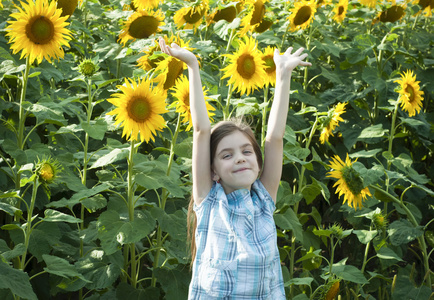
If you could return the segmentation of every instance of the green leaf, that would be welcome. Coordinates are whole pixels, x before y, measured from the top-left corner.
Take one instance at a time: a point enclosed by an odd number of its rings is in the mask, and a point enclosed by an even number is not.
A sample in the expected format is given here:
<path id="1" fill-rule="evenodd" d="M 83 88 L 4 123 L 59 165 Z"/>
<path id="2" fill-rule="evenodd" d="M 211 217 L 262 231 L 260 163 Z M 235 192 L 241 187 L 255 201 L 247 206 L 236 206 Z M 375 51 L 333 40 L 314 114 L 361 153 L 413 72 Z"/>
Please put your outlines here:
<path id="1" fill-rule="evenodd" d="M 395 221 L 389 225 L 388 231 L 391 243 L 396 246 L 406 244 L 423 235 L 423 231 L 422 226 L 414 227 L 408 220 L 404 219 L 399 220 Z"/>
<path id="2" fill-rule="evenodd" d="M 186 224 L 186 218 L 185 213 L 179 210 L 172 214 L 168 214 L 162 209 L 158 207 L 152 207 L 150 210 L 152 217 L 158 220 L 158 223 L 163 231 L 169 233 L 172 238 L 185 241 L 187 237 L 187 232 L 185 224 Z"/>
<path id="3" fill-rule="evenodd" d="M 154 269 L 154 273 L 161 285 L 165 293 L 165 300 L 172 300 L 187 299 L 188 295 L 188 290 L 190 282 L 190 275 L 187 268 L 182 267 L 184 266 L 179 266 L 175 269 L 161 268 Z"/>
<path id="4" fill-rule="evenodd" d="M 16 257 L 21 256 L 26 252 L 26 248 L 24 244 L 22 243 L 16 244 L 13 250 L 6 251 L 1 253 L 5 260 L 9 261 Z"/>
<path id="5" fill-rule="evenodd" d="M 127 157 L 129 153 L 129 149 L 128 148 L 118 149 L 120 148 L 116 148 L 109 152 L 109 153 L 98 158 L 96 161 L 89 169 L 99 168 L 100 167 L 104 167 L 114 162 L 127 158 Z"/>
<path id="6" fill-rule="evenodd" d="M 375 231 L 367 230 L 353 230 L 353 233 L 357 235 L 357 237 L 362 244 L 366 244 L 372 240 L 378 233 L 375 229 Z"/>
<path id="7" fill-rule="evenodd" d="M 301 223 L 300 223 L 298 218 L 294 211 L 293 212 L 292 208 L 289 208 L 283 213 L 274 214 L 274 218 L 276 225 L 282 229 L 287 230 L 292 230 L 297 240 L 301 242 L 303 241 L 303 231 Z"/>
<path id="8" fill-rule="evenodd" d="M 44 254 L 42 257 L 46 264 L 46 268 L 45 266 L 44 269 L 48 273 L 67 278 L 76 277 L 78 277 L 83 280 L 87 281 L 76 269 L 73 265 L 69 264 L 69 262 L 62 258 L 55 256 Z"/>
<path id="9" fill-rule="evenodd" d="M 15 295 L 25 299 L 33 300 L 37 300 L 37 297 L 32 288 L 28 274 L 26 272 L 19 270 L 13 268 L 4 262 L 0 261 L 0 289 L 8 289 Z"/>
<path id="10" fill-rule="evenodd" d="M 122 282 L 121 282 L 117 288 L 116 291 L 116 297 L 118 300 L 122 300 L 126 299 L 131 300 L 144 300 L 142 299 L 151 300 L 159 300 L 160 298 L 160 289 L 155 287 L 149 287 L 145 289 L 141 288 L 142 289 L 136 289 L 129 284 Z"/>
<path id="11" fill-rule="evenodd" d="M 104 137 L 108 129 L 108 125 L 104 119 L 99 119 L 95 120 L 91 120 L 89 124 L 85 122 L 81 122 L 81 126 L 86 133 L 92 138 L 98 140 L 102 140 Z"/>
<path id="12" fill-rule="evenodd" d="M 82 220 L 58 211 L 50 209 L 46 209 L 44 213 L 45 214 L 45 218 L 42 219 L 43 221 L 48 222 L 57 222 L 76 223 L 80 223 L 83 221 Z"/>
<path id="13" fill-rule="evenodd" d="M 315 229 L 314 228 L 313 233 L 316 235 L 321 237 L 322 236 L 330 237 L 330 236 L 333 232 L 331 230 L 323 229 Z"/>
<path id="14" fill-rule="evenodd" d="M 297 263 L 301 262 L 305 260 L 311 259 L 319 256 L 322 250 L 320 249 L 316 250 L 311 252 L 309 252 L 302 257 L 296 261 Z"/>
<path id="15" fill-rule="evenodd" d="M 311 204 L 313 200 L 315 200 L 318 195 L 321 194 L 327 202 L 329 202 L 330 194 L 330 193 L 326 185 L 325 185 L 321 182 L 317 181 L 314 177 L 311 176 L 312 182 L 312 184 L 305 185 L 302 190 L 303 197 L 306 199 L 306 204 Z"/>
<path id="16" fill-rule="evenodd" d="M 341 278 L 347 281 L 353 282 L 359 284 L 366 284 L 370 282 L 368 281 L 360 270 L 354 266 L 350 265 L 333 265 L 332 272 L 332 273 Z"/>
<path id="17" fill-rule="evenodd" d="M 393 250 L 387 247 L 381 247 L 377 252 L 377 256 L 381 259 L 394 260 L 399 261 L 403 261 Z"/>
<path id="18" fill-rule="evenodd" d="M 378 153 L 382 151 L 383 150 L 379 148 L 379 149 L 368 150 L 364 150 L 360 151 L 350 154 L 349 153 L 349 157 L 353 159 L 362 157 L 363 158 L 368 158 L 375 157 Z"/>
<path id="19" fill-rule="evenodd" d="M 290 280 L 283 285 L 286 287 L 288 287 L 294 284 L 295 285 L 306 285 L 310 286 L 310 285 L 314 279 L 315 278 L 309 277 L 305 277 L 301 278 L 294 278 Z"/>
<path id="20" fill-rule="evenodd" d="M 375 138 L 384 137 L 388 130 L 383 128 L 382 124 L 376 124 L 378 125 L 373 125 L 363 129 L 358 138 L 359 139 L 368 139 Z"/>
<path id="21" fill-rule="evenodd" d="M 342 84 L 342 81 L 339 76 L 339 72 L 332 72 L 328 70 L 321 66 L 320 65 L 321 71 L 321 75 L 326 78 L 326 79 L 331 81 L 337 84 Z"/>
<path id="22" fill-rule="evenodd" d="M 92 250 L 84 257 L 75 264 L 78 272 L 82 274 L 88 283 L 86 284 L 86 288 L 91 289 L 95 289 L 99 290 L 108 288 L 114 284 L 114 283 L 119 277 L 121 273 L 121 267 L 123 264 L 123 257 L 120 251 L 112 255 L 109 255 L 102 250 Z"/>
<path id="23" fill-rule="evenodd" d="M 81 202 L 84 206 L 90 213 L 95 212 L 100 209 L 105 208 L 107 205 L 107 201 L 105 197 L 100 194 L 96 194 L 95 196 L 83 199 Z"/>
<path id="24" fill-rule="evenodd" d="M 7 203 L 1 202 L 0 203 L 0 210 L 1 210 L 7 213 L 11 216 L 13 216 L 18 215 L 16 216 L 22 215 L 22 211 L 14 206 Z"/>

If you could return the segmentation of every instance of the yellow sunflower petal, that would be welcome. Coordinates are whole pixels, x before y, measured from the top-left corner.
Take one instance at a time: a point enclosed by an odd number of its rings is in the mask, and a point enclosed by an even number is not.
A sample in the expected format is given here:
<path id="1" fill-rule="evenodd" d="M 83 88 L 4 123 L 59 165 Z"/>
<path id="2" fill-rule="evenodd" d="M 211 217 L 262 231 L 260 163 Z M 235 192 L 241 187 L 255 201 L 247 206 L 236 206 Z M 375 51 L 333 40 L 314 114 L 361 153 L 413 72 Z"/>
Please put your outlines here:
<path id="1" fill-rule="evenodd" d="M 115 125 L 121 124 L 123 128 L 122 136 L 130 140 L 139 140 L 139 134 L 141 142 L 150 140 L 154 141 L 154 136 L 157 131 L 161 131 L 165 126 L 164 118 L 161 115 L 167 111 L 165 107 L 165 96 L 160 89 L 152 87 L 152 82 L 147 79 L 138 80 L 138 82 L 126 79 L 124 85 L 118 87 L 121 91 L 121 93 L 112 94 L 112 98 L 106 100 L 117 107 L 107 114 L 111 115 L 115 115 Z"/>
<path id="2" fill-rule="evenodd" d="M 133 13 L 128 19 L 125 23 L 123 28 L 119 36 L 120 43 L 125 45 L 128 40 L 132 40 L 141 39 L 147 38 L 156 33 L 161 31 L 160 27 L 164 25 L 164 13 L 160 10 L 156 11 L 146 10 L 141 10 Z"/>
<path id="3" fill-rule="evenodd" d="M 261 88 L 264 84 L 264 78 L 266 77 L 265 66 L 264 62 L 261 57 L 261 54 L 257 47 L 256 41 L 250 37 L 246 37 L 244 42 L 240 41 L 238 49 L 236 53 L 226 56 L 228 57 L 229 65 L 221 70 L 225 73 L 222 79 L 229 77 L 228 85 L 233 84 L 234 88 L 238 90 L 242 95 L 245 94 L 249 95 L 254 89 Z"/>
<path id="4" fill-rule="evenodd" d="M 408 70 L 402 74 L 400 80 L 394 80 L 400 85 L 397 91 L 399 94 L 399 100 L 401 108 L 405 111 L 407 111 L 410 117 L 414 116 L 419 113 L 422 107 L 422 104 L 424 92 L 420 90 L 419 81 L 416 81 L 416 75 L 413 76 L 413 71 Z"/>
<path id="5" fill-rule="evenodd" d="M 65 22 L 67 16 L 61 16 L 62 10 L 56 8 L 56 2 L 52 0 L 49 4 L 48 0 L 36 0 L 35 2 L 28 0 L 27 4 L 23 2 L 21 4 L 23 8 L 17 7 L 18 11 L 10 15 L 16 21 L 8 21 L 9 24 L 5 30 L 9 32 L 6 35 L 10 37 L 11 48 L 14 54 L 21 51 L 21 58 L 28 57 L 31 64 L 36 60 L 40 63 L 45 59 L 50 62 L 52 58 L 56 59 L 64 57 L 64 52 L 62 46 L 70 47 L 68 41 L 71 40 L 71 33 L 66 27 L 69 23 Z"/>
<path id="6" fill-rule="evenodd" d="M 336 188 L 336 194 L 338 194 L 339 198 L 343 195 L 344 197 L 343 204 L 348 203 L 348 205 L 356 210 L 358 208 L 362 208 L 362 201 L 371 195 L 368 187 L 363 186 L 363 180 L 360 175 L 352 166 L 353 163 L 347 154 L 345 161 L 345 163 L 339 156 L 335 155 L 332 159 L 329 165 L 332 170 L 327 175 L 327 177 L 338 179 L 336 183 L 332 186 Z"/>

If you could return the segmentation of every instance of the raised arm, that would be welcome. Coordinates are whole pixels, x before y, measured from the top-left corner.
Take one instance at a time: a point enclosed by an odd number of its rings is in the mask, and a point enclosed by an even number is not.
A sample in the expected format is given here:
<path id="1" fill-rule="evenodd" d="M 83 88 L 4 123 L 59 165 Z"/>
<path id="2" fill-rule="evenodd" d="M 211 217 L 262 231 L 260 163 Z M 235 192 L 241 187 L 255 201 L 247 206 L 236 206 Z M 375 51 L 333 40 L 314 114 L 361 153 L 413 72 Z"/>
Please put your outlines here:
<path id="1" fill-rule="evenodd" d="M 193 197 L 196 204 L 200 204 L 209 192 L 212 186 L 210 154 L 210 134 L 211 128 L 203 92 L 199 69 L 199 65 L 195 55 L 189 51 L 174 44 L 169 47 L 161 36 L 159 42 L 160 47 L 163 52 L 176 58 L 186 63 L 188 67 L 189 87 L 190 107 L 193 126 L 193 143 L 192 166 Z"/>
<path id="2" fill-rule="evenodd" d="M 290 90 L 290 82 L 293 69 L 298 66 L 310 66 L 310 63 L 303 61 L 308 55 L 301 52 L 305 49 L 301 48 L 291 54 L 292 46 L 286 50 L 282 56 L 276 48 L 274 55 L 274 60 L 276 67 L 276 82 L 274 98 L 269 117 L 265 142 L 264 153 L 264 162 L 263 171 L 261 175 L 261 181 L 276 203 L 277 193 L 281 177 L 283 156 L 283 138 L 285 130 L 288 110 Z"/>

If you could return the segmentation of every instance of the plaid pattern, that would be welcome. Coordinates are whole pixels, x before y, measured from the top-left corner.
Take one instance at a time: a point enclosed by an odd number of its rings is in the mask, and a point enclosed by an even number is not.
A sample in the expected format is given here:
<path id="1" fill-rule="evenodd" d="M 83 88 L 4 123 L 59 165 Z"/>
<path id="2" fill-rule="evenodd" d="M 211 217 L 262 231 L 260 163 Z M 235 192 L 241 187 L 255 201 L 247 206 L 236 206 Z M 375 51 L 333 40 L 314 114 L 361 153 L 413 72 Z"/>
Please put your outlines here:
<path id="1" fill-rule="evenodd" d="M 256 180 L 253 184 L 250 192 L 245 188 L 226 195 L 220 183 L 215 183 L 207 197 L 200 205 L 194 208 L 197 218 L 196 242 L 197 248 L 196 260 L 193 265 L 193 275 L 189 290 L 189 299 L 250 299 L 263 299 L 280 300 L 285 298 L 280 260 L 277 244 L 277 237 L 273 214 L 275 207 L 270 195 L 260 181 Z"/>

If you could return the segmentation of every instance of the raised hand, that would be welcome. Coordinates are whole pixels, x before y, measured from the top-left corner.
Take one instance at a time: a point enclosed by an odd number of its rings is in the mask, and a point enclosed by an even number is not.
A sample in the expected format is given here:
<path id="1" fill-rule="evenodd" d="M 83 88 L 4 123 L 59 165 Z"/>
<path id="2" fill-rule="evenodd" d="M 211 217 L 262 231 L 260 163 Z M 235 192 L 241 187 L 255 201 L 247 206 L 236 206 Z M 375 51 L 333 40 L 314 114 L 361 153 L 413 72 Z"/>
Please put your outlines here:
<path id="1" fill-rule="evenodd" d="M 278 49 L 275 50 L 274 55 L 274 60 L 276 67 L 277 74 L 282 73 L 284 74 L 292 71 L 295 67 L 300 66 L 311 66 L 312 64 L 303 60 L 309 55 L 306 53 L 301 54 L 304 50 L 304 48 L 300 48 L 293 53 L 291 53 L 294 47 L 289 47 L 282 56 L 280 54 Z"/>
<path id="2" fill-rule="evenodd" d="M 162 52 L 172 56 L 184 62 L 189 66 L 191 66 L 196 63 L 197 63 L 197 59 L 195 55 L 187 49 L 179 47 L 180 46 L 172 42 L 171 46 L 168 46 L 165 41 L 163 37 L 159 37 L 159 42 L 160 48 Z"/>

